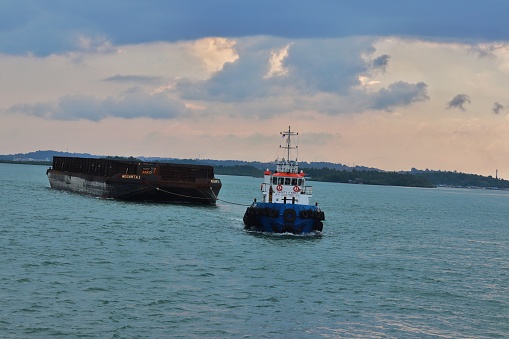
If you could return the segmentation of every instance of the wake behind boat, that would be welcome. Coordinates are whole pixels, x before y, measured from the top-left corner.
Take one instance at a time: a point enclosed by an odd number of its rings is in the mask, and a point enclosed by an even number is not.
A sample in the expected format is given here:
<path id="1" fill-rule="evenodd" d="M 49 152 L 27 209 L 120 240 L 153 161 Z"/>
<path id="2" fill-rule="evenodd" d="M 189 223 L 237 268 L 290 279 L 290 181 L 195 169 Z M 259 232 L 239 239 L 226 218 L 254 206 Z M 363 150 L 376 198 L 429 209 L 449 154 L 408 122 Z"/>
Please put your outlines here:
<path id="1" fill-rule="evenodd" d="M 262 202 L 255 201 L 247 209 L 243 218 L 246 230 L 274 233 L 290 233 L 297 234 L 322 232 L 325 217 L 324 212 L 316 205 L 309 204 L 312 196 L 312 186 L 307 186 L 304 171 L 299 171 L 298 160 L 291 160 L 291 150 L 297 150 L 297 146 L 292 146 L 292 137 L 299 134 L 291 131 L 289 126 L 288 131 L 280 132 L 287 145 L 279 147 L 285 149 L 286 158 L 276 158 L 276 169 L 274 173 L 267 169 L 264 173 L 263 183 L 261 184 Z"/>

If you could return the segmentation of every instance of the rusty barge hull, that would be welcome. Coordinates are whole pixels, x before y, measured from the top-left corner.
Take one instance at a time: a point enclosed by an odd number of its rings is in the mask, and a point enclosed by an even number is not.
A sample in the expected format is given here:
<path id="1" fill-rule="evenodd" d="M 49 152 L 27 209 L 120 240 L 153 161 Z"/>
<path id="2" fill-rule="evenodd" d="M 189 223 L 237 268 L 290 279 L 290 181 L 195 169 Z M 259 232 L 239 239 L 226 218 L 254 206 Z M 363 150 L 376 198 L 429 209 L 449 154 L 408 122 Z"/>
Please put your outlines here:
<path id="1" fill-rule="evenodd" d="M 214 178 L 213 166 L 149 162 L 88 158 L 66 157 L 54 157 L 52 167 L 46 171 L 52 189 L 63 190 L 76 193 L 106 198 L 135 201 L 170 202 L 201 204 L 215 204 L 221 187 L 221 180 Z"/>

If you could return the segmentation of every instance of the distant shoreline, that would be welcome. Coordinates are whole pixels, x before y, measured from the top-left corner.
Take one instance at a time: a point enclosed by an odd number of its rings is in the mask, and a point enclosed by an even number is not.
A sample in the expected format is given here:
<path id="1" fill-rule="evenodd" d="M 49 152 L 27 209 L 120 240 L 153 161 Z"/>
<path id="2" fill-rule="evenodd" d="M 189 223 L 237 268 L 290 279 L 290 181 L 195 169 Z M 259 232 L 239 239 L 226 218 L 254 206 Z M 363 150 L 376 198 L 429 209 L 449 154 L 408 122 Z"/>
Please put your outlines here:
<path id="1" fill-rule="evenodd" d="M 14 164 L 33 165 L 37 165 L 52 166 L 52 162 L 50 161 L 30 161 L 26 160 L 22 161 L 8 160 L 0 160 L 0 163 Z"/>
<path id="2" fill-rule="evenodd" d="M 436 188 L 436 187 L 445 188 L 483 189 L 487 190 L 509 190 L 509 181 L 476 175 L 460 173 L 444 172 L 431 172 L 427 177 L 426 173 L 417 174 L 376 171 L 352 171 L 309 168 L 305 170 L 306 174 L 311 174 L 311 179 L 320 182 L 326 182 L 369 185 L 401 187 Z M 263 177 L 263 171 L 253 166 L 245 165 L 240 166 L 238 165 L 229 166 L 223 165 L 216 165 L 214 170 L 216 175 L 231 175 L 238 176 Z M 0 163 L 29 165 L 52 166 L 52 161 L 18 160 L 0 160 Z M 431 176 L 437 173 L 443 173 L 452 177 L 445 179 L 442 178 L 440 183 L 436 182 Z M 454 182 L 462 179 L 468 181 L 468 185 L 462 185 Z M 492 184 L 502 184 L 497 186 Z"/>

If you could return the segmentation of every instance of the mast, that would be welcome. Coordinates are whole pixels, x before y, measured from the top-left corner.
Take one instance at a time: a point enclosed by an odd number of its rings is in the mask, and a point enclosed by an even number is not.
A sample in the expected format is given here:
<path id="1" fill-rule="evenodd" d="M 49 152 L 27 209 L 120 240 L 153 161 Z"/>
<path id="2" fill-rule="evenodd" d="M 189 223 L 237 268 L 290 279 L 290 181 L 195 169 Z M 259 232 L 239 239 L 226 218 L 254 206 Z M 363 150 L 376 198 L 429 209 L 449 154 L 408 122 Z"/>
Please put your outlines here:
<path id="1" fill-rule="evenodd" d="M 298 164 L 297 160 L 298 156 L 298 151 L 297 156 L 295 160 L 290 160 L 291 154 L 291 150 L 296 149 L 298 150 L 298 146 L 292 146 L 291 141 L 291 137 L 299 134 L 295 132 L 292 132 L 289 125 L 288 131 L 280 132 L 283 138 L 286 138 L 286 145 L 284 146 L 280 145 L 280 148 L 286 149 L 287 158 L 277 159 L 276 162 L 276 171 L 284 173 L 293 173 L 298 174 Z"/>
<path id="2" fill-rule="evenodd" d="M 288 131 L 282 132 L 279 133 L 283 136 L 281 137 L 287 137 L 286 140 L 286 146 L 281 146 L 280 144 L 280 148 L 286 149 L 287 157 L 287 161 L 290 161 L 291 151 L 293 149 L 297 149 L 298 146 L 292 147 L 291 144 L 291 136 L 295 136 L 299 134 L 295 132 L 292 132 L 290 127 L 289 125 Z"/>

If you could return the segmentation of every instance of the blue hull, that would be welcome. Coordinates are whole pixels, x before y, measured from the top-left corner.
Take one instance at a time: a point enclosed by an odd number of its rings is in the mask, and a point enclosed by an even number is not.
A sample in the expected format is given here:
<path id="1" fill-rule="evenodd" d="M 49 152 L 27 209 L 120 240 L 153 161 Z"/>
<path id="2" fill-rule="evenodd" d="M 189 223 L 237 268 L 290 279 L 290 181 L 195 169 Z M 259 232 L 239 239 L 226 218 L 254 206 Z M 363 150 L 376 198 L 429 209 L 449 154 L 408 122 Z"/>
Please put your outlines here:
<path id="1" fill-rule="evenodd" d="M 245 211 L 244 218 L 245 229 L 254 231 L 274 233 L 291 233 L 296 234 L 321 232 L 323 228 L 322 220 L 325 220 L 324 212 L 315 206 L 292 204 L 266 203 L 254 203 Z"/>

